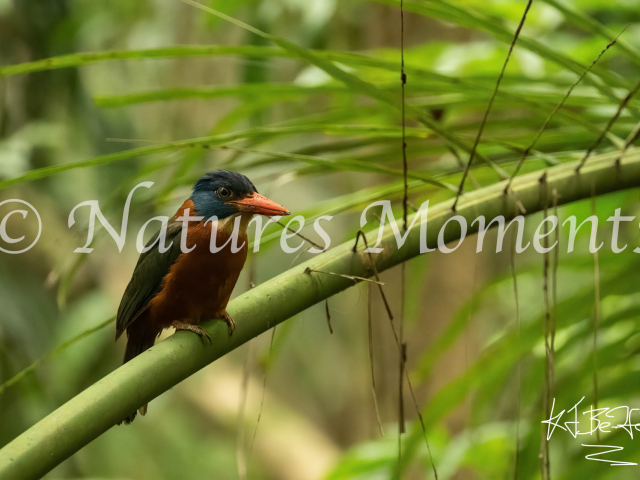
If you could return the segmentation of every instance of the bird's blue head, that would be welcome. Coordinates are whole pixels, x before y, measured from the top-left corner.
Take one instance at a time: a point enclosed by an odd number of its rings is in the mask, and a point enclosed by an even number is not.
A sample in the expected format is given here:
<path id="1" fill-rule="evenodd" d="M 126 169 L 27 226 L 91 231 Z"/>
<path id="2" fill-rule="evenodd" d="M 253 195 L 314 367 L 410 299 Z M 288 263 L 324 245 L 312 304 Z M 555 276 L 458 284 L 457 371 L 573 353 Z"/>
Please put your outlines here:
<path id="1" fill-rule="evenodd" d="M 203 216 L 207 219 L 216 216 L 219 220 L 241 213 L 266 215 L 271 216 L 280 216 L 289 215 L 288 211 L 282 206 L 259 194 L 251 181 L 242 174 L 226 170 L 217 170 L 206 174 L 198 179 L 194 185 L 192 194 L 190 198 L 194 204 L 194 208 L 198 215 Z"/>

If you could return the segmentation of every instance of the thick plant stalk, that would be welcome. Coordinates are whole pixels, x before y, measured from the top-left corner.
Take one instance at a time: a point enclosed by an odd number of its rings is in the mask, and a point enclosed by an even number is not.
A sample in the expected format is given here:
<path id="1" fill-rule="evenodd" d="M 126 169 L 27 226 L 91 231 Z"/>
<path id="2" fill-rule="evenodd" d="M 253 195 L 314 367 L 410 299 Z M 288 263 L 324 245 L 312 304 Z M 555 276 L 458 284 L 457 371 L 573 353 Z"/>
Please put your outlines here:
<path id="1" fill-rule="evenodd" d="M 227 353 L 278 324 L 317 303 L 353 285 L 355 281 L 339 275 L 324 275 L 321 280 L 315 270 L 368 278 L 373 274 L 368 255 L 363 253 L 364 243 L 360 241 L 357 253 L 352 251 L 353 239 L 283 273 L 234 299 L 227 308 L 235 320 L 237 327 L 232 337 L 228 338 L 226 326 L 221 322 L 206 322 L 203 326 L 213 340 L 212 346 L 186 331 L 175 334 L 119 368 L 76 396 L 0 450 L 0 480 L 38 478 L 123 419 L 128 414 Z M 630 150 L 620 164 L 616 166 L 617 152 L 594 157 L 578 174 L 575 170 L 578 162 L 564 164 L 547 170 L 547 187 L 558 191 L 560 205 L 597 195 L 640 186 L 640 150 Z M 542 210 L 539 181 L 542 171 L 515 178 L 510 195 L 504 195 L 506 181 L 467 193 L 460 201 L 456 214 L 465 217 L 469 226 L 468 235 L 478 228 L 470 223 L 480 214 L 489 220 L 501 214 L 508 220 L 514 216 L 516 200 L 531 214 Z M 416 224 L 410 232 L 403 247 L 398 249 L 392 230 L 387 224 L 381 245 L 385 252 L 372 255 L 377 271 L 383 271 L 419 255 L 420 251 L 420 227 Z M 453 199 L 431 206 L 427 228 L 427 244 L 432 248 L 436 246 L 438 233 L 444 223 L 452 214 Z M 459 223 L 450 223 L 443 238 L 447 243 L 460 237 Z M 377 230 L 367 234 L 368 245 L 374 246 L 377 236 Z"/>

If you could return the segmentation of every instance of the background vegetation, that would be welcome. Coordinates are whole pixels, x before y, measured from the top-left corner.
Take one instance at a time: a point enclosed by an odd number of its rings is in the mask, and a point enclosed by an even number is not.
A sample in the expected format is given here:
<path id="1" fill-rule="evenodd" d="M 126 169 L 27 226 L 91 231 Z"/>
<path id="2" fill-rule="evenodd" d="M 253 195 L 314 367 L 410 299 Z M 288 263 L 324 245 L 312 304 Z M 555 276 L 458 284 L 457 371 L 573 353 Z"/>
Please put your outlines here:
<path id="1" fill-rule="evenodd" d="M 0 199 L 21 198 L 35 204 L 44 220 L 43 239 L 26 255 L 0 255 L 0 379 L 3 383 L 73 336 L 104 323 L 115 311 L 136 260 L 135 234 L 152 215 L 172 215 L 202 172 L 222 167 L 245 172 L 264 194 L 310 219 L 323 214 L 336 215 L 328 227 L 334 245 L 355 237 L 362 208 L 377 198 L 392 198 L 401 217 L 402 179 L 400 95 L 400 13 L 398 1 L 360 2 L 317 0 L 210 1 L 205 4 L 277 37 L 275 42 L 179 1 L 45 2 L 0 2 Z M 398 354 L 378 291 L 361 284 L 328 301 L 334 335 L 329 333 L 323 304 L 279 326 L 273 341 L 270 333 L 233 352 L 152 402 L 147 416 L 128 427 L 115 427 L 51 472 L 49 478 L 201 478 L 309 479 L 386 478 L 397 474 Z M 543 257 L 532 251 L 516 256 L 518 312 L 510 268 L 510 251 L 477 253 L 471 238 L 453 254 L 427 254 L 407 264 L 404 311 L 409 370 L 423 414 L 439 478 L 539 477 L 540 426 L 545 385 Z M 534 1 L 490 114 L 466 188 L 471 189 L 498 182 L 501 172 L 513 172 L 524 150 L 575 81 L 625 26 L 627 30 L 576 88 L 535 145 L 521 173 L 583 158 L 639 78 L 640 2 Z M 465 1 L 407 0 L 404 4 L 408 159 L 411 203 L 438 202 L 453 195 L 432 180 L 456 186 L 526 4 L 518 0 Z M 619 207 L 626 216 L 639 214 L 638 191 L 626 191 L 560 208 L 561 220 L 574 213 L 581 222 L 595 210 L 601 222 L 598 276 L 584 231 L 572 253 L 549 259 L 550 311 L 557 324 L 554 395 L 558 406 L 569 409 L 584 395 L 584 405 L 638 405 L 640 303 L 636 222 L 621 227 L 623 253 L 612 254 L 607 219 Z M 0 388 L 0 446 L 4 444 L 120 364 L 124 342 L 114 343 L 110 324 L 68 347 L 11 386 Z M 577 439 L 558 431 L 549 445 L 553 478 L 631 478 L 635 469 L 590 462 L 581 443 L 623 445 L 619 460 L 640 462 L 640 447 L 622 430 L 598 438 Z M 107 235 L 99 235 L 92 255 L 80 256 L 72 251 L 86 242 L 83 228 L 67 228 L 67 215 L 78 202 L 97 199 L 110 221 L 118 224 L 128 190 L 145 179 L 156 182 L 152 189 L 135 194 L 128 242 L 121 254 Z M 235 293 L 266 280 L 311 256 L 285 255 L 273 241 L 250 260 Z M 640 119 L 640 103 L 633 98 L 595 153 L 617 152 Z M 430 462 L 424 443 L 405 435 L 403 478 L 432 478 Z M 384 273 L 385 293 L 397 317 L 403 309 L 400 268 Z M 377 395 L 384 436 L 380 435 L 372 396 L 367 327 L 370 307 Z M 417 421 L 409 395 L 404 401 L 408 421 Z M 541 215 L 528 218 L 530 238 Z M 567 230 L 559 236 L 566 253 Z M 78 56 L 76 52 L 118 52 Z"/>

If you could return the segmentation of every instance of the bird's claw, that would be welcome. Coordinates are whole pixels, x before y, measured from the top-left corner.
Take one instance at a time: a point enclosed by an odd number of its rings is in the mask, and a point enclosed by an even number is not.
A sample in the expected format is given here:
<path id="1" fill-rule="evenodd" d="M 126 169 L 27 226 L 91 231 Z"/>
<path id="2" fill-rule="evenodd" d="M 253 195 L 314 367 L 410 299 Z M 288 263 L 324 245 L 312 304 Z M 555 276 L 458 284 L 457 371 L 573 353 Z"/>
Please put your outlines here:
<path id="1" fill-rule="evenodd" d="M 235 330 L 236 326 L 234 321 L 230 315 L 226 312 L 225 312 L 223 316 L 223 319 L 227 325 L 229 330 L 229 336 L 233 336 L 232 335 Z"/>
<path id="2" fill-rule="evenodd" d="M 197 334 L 200 338 L 204 338 L 208 341 L 211 346 L 212 344 L 212 339 L 202 328 L 197 325 L 191 324 L 184 322 L 178 321 L 174 321 L 172 324 L 177 331 L 184 330 L 193 332 Z"/>

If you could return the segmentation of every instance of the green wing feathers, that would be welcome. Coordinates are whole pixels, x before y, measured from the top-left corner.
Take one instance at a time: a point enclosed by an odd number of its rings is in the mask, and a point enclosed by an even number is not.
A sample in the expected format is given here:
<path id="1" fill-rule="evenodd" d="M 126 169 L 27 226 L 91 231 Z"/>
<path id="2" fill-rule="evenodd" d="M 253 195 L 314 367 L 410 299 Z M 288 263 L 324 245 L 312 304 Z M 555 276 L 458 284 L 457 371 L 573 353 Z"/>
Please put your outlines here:
<path id="1" fill-rule="evenodd" d="M 160 291 L 163 279 L 169 271 L 172 264 L 176 261 L 180 254 L 180 235 L 182 223 L 174 221 L 170 221 L 167 226 L 166 243 L 171 245 L 167 251 L 161 253 L 157 241 L 161 231 L 159 231 L 153 236 L 146 245 L 147 248 L 156 242 L 151 249 L 141 254 L 135 268 L 131 279 L 125 291 L 117 312 L 116 329 L 116 340 L 125 330 L 140 314 L 144 312 L 152 298 Z"/>

